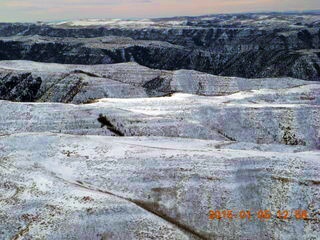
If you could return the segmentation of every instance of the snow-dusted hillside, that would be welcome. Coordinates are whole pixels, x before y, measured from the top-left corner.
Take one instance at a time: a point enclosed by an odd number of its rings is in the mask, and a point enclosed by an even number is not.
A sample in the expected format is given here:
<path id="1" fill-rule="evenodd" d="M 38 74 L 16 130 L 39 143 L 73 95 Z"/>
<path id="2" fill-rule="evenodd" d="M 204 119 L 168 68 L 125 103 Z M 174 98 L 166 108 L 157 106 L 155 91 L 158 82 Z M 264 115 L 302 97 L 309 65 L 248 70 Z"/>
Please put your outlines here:
<path id="1" fill-rule="evenodd" d="M 48 240 L 96 239 L 101 240 L 153 239 L 172 240 L 192 239 L 255 240 L 319 239 L 320 233 L 320 51 L 319 13 L 277 13 L 211 15 L 198 17 L 178 17 L 163 19 L 127 20 L 113 19 L 105 20 L 93 19 L 57 23 L 13 24 L 0 23 L 0 240 Z M 223 213 L 222 219 L 218 219 L 217 209 Z"/>

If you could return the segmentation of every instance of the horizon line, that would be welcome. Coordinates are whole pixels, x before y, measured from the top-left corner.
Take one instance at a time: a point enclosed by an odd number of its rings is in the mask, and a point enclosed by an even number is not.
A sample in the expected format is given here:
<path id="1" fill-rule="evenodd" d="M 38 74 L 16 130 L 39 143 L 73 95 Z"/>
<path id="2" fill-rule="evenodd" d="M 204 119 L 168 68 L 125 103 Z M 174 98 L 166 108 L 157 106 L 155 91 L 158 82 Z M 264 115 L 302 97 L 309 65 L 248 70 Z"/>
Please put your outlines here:
<path id="1" fill-rule="evenodd" d="M 227 12 L 200 14 L 199 16 L 198 14 L 192 15 L 183 15 L 163 16 L 159 16 L 142 18 L 134 17 L 123 18 L 117 17 L 110 18 L 104 17 L 98 17 L 76 18 L 65 19 L 49 20 L 44 20 L 22 21 L 0 21 L 0 23 L 50 23 L 66 21 L 84 20 L 97 19 L 101 20 L 104 19 L 115 19 L 128 20 L 135 21 L 133 20 L 151 19 L 149 20 L 156 19 L 164 19 L 179 18 L 198 17 L 226 15 L 252 14 L 283 14 L 287 13 L 296 14 L 311 14 L 320 15 L 320 9 L 310 10 L 312 9 L 308 10 L 287 10 L 277 11 L 273 10 L 253 11 L 247 11 L 231 12 Z"/>

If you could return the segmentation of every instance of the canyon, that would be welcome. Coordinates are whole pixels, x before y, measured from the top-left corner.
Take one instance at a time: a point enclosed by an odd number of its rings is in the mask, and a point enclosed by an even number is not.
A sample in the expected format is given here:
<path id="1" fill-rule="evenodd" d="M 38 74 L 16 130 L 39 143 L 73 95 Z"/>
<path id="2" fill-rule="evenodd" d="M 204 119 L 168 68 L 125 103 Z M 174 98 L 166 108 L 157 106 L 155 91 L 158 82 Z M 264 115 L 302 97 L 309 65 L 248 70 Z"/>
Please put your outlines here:
<path id="1" fill-rule="evenodd" d="M 318 12 L 305 13 L 268 13 L 221 15 L 140 20 L 101 20 L 95 19 L 47 23 L 0 23 L 0 239 L 251 239 L 318 239 L 320 232 L 320 174 L 320 18 Z M 209 219 L 210 210 L 231 210 L 234 214 L 232 219 Z M 308 217 L 297 220 L 292 212 L 299 209 L 307 211 Z M 258 218 L 258 210 L 270 210 L 271 219 Z M 240 219 L 238 213 L 243 210 L 252 212 L 252 219 Z M 288 219 L 278 218 L 278 210 L 290 212 Z"/>

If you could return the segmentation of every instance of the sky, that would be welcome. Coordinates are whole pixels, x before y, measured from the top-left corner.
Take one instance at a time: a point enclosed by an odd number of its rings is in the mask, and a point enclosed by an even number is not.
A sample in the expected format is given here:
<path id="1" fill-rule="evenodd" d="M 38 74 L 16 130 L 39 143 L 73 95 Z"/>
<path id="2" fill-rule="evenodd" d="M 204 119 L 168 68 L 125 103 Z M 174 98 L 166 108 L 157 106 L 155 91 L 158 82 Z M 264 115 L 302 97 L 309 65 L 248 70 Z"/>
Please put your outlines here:
<path id="1" fill-rule="evenodd" d="M 65 20 L 89 18 L 140 18 L 163 17 L 187 15 L 189 16 L 220 13 L 258 12 L 265 11 L 307 10 L 316 10 L 320 9 L 320 0 L 0 0 L 0 22 L 21 22 L 44 21 Z"/>

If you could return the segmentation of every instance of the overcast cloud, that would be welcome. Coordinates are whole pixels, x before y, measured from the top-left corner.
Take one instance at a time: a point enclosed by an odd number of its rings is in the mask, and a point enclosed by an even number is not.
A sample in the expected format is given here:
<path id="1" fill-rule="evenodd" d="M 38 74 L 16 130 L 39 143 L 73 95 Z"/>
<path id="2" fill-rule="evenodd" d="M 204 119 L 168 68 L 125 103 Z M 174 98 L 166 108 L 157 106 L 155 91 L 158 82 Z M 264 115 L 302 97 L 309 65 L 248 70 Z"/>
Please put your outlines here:
<path id="1" fill-rule="evenodd" d="M 265 11 L 269 11 L 274 10 L 278 11 L 293 10 L 309 10 L 320 9 L 320 0 L 228 0 L 138 0 L 67 0 L 0 0 L 0 21 L 33 21 L 42 20 L 46 21 L 71 19 L 90 18 L 139 18 L 160 17 L 182 15 L 197 15 L 215 13 L 221 13 Z"/>

